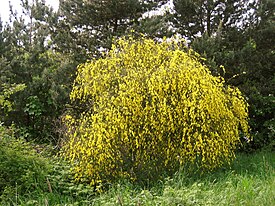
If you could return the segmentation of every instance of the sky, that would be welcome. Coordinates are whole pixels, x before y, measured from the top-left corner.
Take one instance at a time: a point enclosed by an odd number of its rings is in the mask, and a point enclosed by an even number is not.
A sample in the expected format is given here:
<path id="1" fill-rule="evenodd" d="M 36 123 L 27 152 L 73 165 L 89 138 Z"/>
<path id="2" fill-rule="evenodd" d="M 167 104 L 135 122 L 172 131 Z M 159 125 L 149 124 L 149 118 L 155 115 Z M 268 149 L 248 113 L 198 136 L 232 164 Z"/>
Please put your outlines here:
<path id="1" fill-rule="evenodd" d="M 0 0 L 0 14 L 2 22 L 4 23 L 8 22 L 9 18 L 9 1 L 12 4 L 14 9 L 17 10 L 18 14 L 20 14 L 21 9 L 20 3 L 21 5 L 21 0 Z M 59 4 L 59 0 L 46 0 L 46 4 L 51 6 L 55 9 L 57 9 Z M 32 2 L 32 0 L 28 0 L 31 2 Z"/>

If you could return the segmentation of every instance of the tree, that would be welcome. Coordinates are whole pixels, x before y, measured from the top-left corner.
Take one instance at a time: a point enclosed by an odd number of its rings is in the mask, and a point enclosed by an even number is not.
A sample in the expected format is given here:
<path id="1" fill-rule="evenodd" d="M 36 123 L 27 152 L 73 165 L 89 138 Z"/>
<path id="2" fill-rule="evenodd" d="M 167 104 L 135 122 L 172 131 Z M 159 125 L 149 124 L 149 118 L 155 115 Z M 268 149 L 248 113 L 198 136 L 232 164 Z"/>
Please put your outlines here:
<path id="1" fill-rule="evenodd" d="M 249 12 L 252 3 L 248 1 L 244 0 L 237 0 L 239 1 L 231 0 L 191 0 L 174 0 L 174 10 L 175 8 L 174 22 L 180 33 L 189 38 L 193 39 L 197 36 L 205 35 L 211 36 L 221 31 L 224 32 L 232 28 L 241 27 L 245 27 L 249 18 L 250 13 Z"/>
<path id="2" fill-rule="evenodd" d="M 5 25 L 2 34 L 4 48 L 2 52 L 1 66 L 0 71 L 3 84 L 10 85 L 24 84 L 27 87 L 21 92 L 16 94 L 11 97 L 14 104 L 14 108 L 9 117 L 5 118 L 5 123 L 10 124 L 14 122 L 24 130 L 27 138 L 35 138 L 39 141 L 55 141 L 54 123 L 64 109 L 65 105 L 69 98 L 69 93 L 73 79 L 74 67 L 75 66 L 70 57 L 66 56 L 54 51 L 49 30 L 51 24 L 55 21 L 57 17 L 52 10 L 45 5 L 45 1 L 35 0 L 32 5 L 27 1 L 22 1 L 23 10 L 24 16 L 19 17 L 14 13 L 10 24 Z"/>
<path id="3" fill-rule="evenodd" d="M 113 38 L 121 36 L 131 30 L 134 26 L 138 25 L 141 18 L 144 13 L 165 3 L 165 0 L 159 1 L 152 0 L 148 1 L 124 0 L 109 0 L 105 1 L 95 0 L 60 0 L 59 18 L 58 22 L 53 30 L 53 38 L 58 50 L 61 52 L 65 52 L 74 55 L 77 62 L 85 62 L 87 58 L 102 56 L 101 55 L 102 50 L 110 49 Z"/>
<path id="4" fill-rule="evenodd" d="M 275 28 L 274 24 L 275 20 L 275 15 L 274 11 L 275 7 L 275 2 L 271 0 L 258 0 L 254 6 L 256 11 L 254 25 L 247 31 L 250 41 L 253 41 L 254 48 L 248 55 L 246 54 L 245 63 L 249 69 L 247 78 L 241 88 L 246 93 L 249 98 L 249 103 L 251 104 L 250 115 L 251 119 L 252 131 L 255 137 L 252 146 L 248 149 L 259 149 L 263 147 L 267 147 L 273 150 L 275 149 L 275 117 L 275 92 L 274 94 L 275 88 L 275 60 L 274 56 L 275 48 L 275 41 L 273 37 L 275 34 Z"/>
<path id="5" fill-rule="evenodd" d="M 173 24 L 171 21 L 169 10 L 166 10 L 166 11 L 151 15 L 150 16 L 150 12 L 137 22 L 139 23 L 132 26 L 132 27 L 134 31 L 139 34 L 141 33 L 153 38 L 160 38 L 169 37 L 173 36 L 174 32 Z"/>
<path id="6" fill-rule="evenodd" d="M 253 10 L 249 17 L 250 23 L 243 28 L 233 28 L 223 31 L 224 28 L 221 28 L 221 35 L 214 35 L 210 36 L 206 35 L 195 39 L 191 44 L 193 48 L 207 59 L 206 64 L 212 68 L 212 73 L 216 75 L 222 74 L 228 84 L 232 84 L 239 87 L 246 96 L 250 105 L 249 115 L 250 119 L 251 131 L 255 138 L 249 149 L 258 149 L 264 146 L 270 146 L 274 145 L 274 130 L 275 126 L 274 115 L 274 90 L 275 86 L 274 67 L 274 30 L 274 1 L 264 0 L 266 1 L 257 1 L 250 5 Z M 225 69 L 220 69 L 220 65 L 223 65 Z"/>

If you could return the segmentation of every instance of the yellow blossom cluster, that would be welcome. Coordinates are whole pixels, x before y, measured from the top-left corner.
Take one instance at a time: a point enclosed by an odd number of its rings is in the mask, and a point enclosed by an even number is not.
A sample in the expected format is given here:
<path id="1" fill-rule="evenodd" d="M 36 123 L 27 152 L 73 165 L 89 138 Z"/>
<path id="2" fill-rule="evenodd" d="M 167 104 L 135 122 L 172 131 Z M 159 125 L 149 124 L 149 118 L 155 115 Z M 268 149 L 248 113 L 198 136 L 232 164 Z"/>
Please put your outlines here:
<path id="1" fill-rule="evenodd" d="M 73 162 L 76 178 L 88 180 L 94 185 L 115 180 L 121 178 L 128 178 L 136 180 L 143 177 L 150 178 L 158 176 L 163 170 L 174 171 L 186 164 L 195 164 L 204 169 L 213 169 L 234 158 L 234 151 L 239 143 L 240 131 L 248 136 L 247 110 L 248 106 L 238 89 L 225 85 L 223 78 L 212 76 L 208 68 L 200 63 L 199 55 L 191 50 L 183 49 L 181 40 L 165 40 L 160 43 L 144 37 L 137 40 L 131 37 L 126 37 L 118 40 L 103 58 L 95 60 L 79 65 L 76 79 L 70 96 L 72 101 L 84 107 L 78 115 L 67 115 L 65 119 L 68 129 L 68 139 L 63 148 L 64 155 Z"/>

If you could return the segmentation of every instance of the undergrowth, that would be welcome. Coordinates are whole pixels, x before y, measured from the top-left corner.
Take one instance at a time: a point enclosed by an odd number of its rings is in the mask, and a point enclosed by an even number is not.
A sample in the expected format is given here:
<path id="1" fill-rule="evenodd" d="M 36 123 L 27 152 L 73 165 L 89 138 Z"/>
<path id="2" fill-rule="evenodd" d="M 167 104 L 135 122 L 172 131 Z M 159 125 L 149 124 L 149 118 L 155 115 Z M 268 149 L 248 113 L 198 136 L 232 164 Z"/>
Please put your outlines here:
<path id="1" fill-rule="evenodd" d="M 150 182 L 146 185 L 139 185 L 130 183 L 125 180 L 109 185 L 108 190 L 102 193 L 95 193 L 94 188 L 85 183 L 79 184 L 75 182 L 68 163 L 53 155 L 55 153 L 49 145 L 45 147 L 32 144 L 20 139 L 15 139 L 13 128 L 6 128 L 2 126 L 0 128 L 0 205 L 6 206 L 21 205 L 45 206 L 54 205 L 66 206 L 105 205 L 131 205 L 135 206 L 140 205 L 172 205 L 222 205 L 273 206 L 275 202 L 275 153 L 271 151 L 264 151 L 251 154 L 239 153 L 232 164 L 211 172 L 202 174 L 191 174 L 181 170 L 172 176 L 156 182 Z"/>
<path id="2" fill-rule="evenodd" d="M 188 205 L 247 205 L 270 206 L 274 205 L 275 199 L 275 161 L 275 154 L 270 152 L 262 152 L 253 154 L 238 154 L 237 158 L 231 166 L 225 167 L 217 170 L 211 173 L 201 175 L 197 174 L 189 174 L 182 171 L 177 172 L 175 175 L 164 180 L 153 183 L 147 183 L 151 186 L 133 184 L 126 181 L 121 181 L 110 186 L 108 191 L 100 194 L 95 194 L 90 186 L 83 184 L 77 184 L 73 182 L 73 178 L 70 172 L 68 164 L 57 159 L 55 161 L 49 160 L 53 165 L 52 170 L 44 177 L 49 179 L 51 187 L 51 191 L 47 188 L 36 188 L 23 194 L 17 194 L 17 188 L 11 187 L 2 194 L 1 205 L 46 205 L 88 205 L 117 205 L 121 206 L 154 205 L 161 205 L 165 206 L 170 205 Z M 46 180 L 41 182 L 46 185 Z"/>

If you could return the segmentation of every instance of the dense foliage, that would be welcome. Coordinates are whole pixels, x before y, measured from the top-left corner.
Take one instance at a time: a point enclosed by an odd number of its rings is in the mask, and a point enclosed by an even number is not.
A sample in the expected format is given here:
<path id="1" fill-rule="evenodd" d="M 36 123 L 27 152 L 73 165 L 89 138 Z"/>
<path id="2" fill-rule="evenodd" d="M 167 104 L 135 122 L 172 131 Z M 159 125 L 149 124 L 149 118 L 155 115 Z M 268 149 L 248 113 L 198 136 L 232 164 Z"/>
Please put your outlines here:
<path id="1" fill-rule="evenodd" d="M 53 11 L 40 1 L 36 1 L 31 4 L 26 1 L 22 3 L 24 15 L 25 14 L 24 18 L 20 18 L 14 13 L 11 14 L 12 22 L 3 26 L 1 33 L 1 37 L 0 45 L 1 49 L 0 62 L 0 71 L 1 75 L 0 84 L 0 93 L 7 93 L 8 90 L 12 91 L 20 85 L 25 85 L 24 90 L 12 95 L 9 98 L 13 105 L 13 109 L 9 111 L 9 116 L 5 115 L 1 111 L 1 120 L 7 125 L 14 123 L 20 128 L 26 139 L 31 140 L 36 139 L 37 142 L 50 142 L 55 143 L 58 141 L 56 129 L 59 116 L 61 115 L 69 98 L 69 93 L 73 79 L 72 73 L 76 65 L 68 56 L 53 50 L 50 38 L 50 27 L 56 19 Z"/>
<path id="2" fill-rule="evenodd" d="M 248 12 L 251 8 L 251 6 L 256 3 L 252 1 L 241 0 L 235 1 L 230 0 L 226 1 L 220 0 L 180 0 L 174 0 L 175 11 L 173 21 L 181 33 L 189 38 L 195 39 L 198 35 L 202 35 L 206 34 L 210 36 L 214 35 L 220 32 L 228 32 L 230 29 L 240 27 L 246 27 L 251 16 L 254 12 Z"/>
<path id="3" fill-rule="evenodd" d="M 54 28 L 52 37 L 57 46 L 57 49 L 70 54 L 79 62 L 84 62 L 88 58 L 101 56 L 101 50 L 106 50 L 110 49 L 114 37 L 123 36 L 132 29 L 138 27 L 142 18 L 143 14 L 152 10 L 156 9 L 168 1 L 166 0 L 146 0 L 148 1 L 140 0 L 118 0 L 120 1 L 108 0 L 104 1 L 98 0 L 60 0 L 60 7 L 58 12 L 60 17 Z"/>
<path id="4" fill-rule="evenodd" d="M 174 171 L 187 163 L 195 164 L 203 168 L 212 169 L 232 160 L 240 137 L 240 130 L 247 134 L 248 130 L 247 119 L 247 105 L 238 89 L 229 86 L 225 87 L 222 78 L 212 76 L 207 68 L 198 62 L 199 57 L 190 50 L 184 52 L 178 44 L 183 43 L 179 40 L 166 40 L 160 44 L 145 38 L 134 40 L 130 36 L 129 39 L 121 39 L 104 58 L 86 63 L 79 66 L 76 80 L 71 95 L 71 99 L 81 105 L 84 110 L 74 116 L 66 115 L 69 139 L 64 146 L 64 153 L 74 164 L 77 179 L 86 178 L 93 184 L 103 182 L 122 177 L 130 177 L 138 180 L 146 177 L 152 179 L 166 172 Z"/>
<path id="5" fill-rule="evenodd" d="M 228 136 L 227 128 L 216 136 L 212 134 L 214 125 L 221 129 L 226 119 L 214 122 L 212 126 L 204 118 L 212 120 L 221 118 L 220 111 L 229 111 L 229 102 L 235 98 L 237 102 L 248 101 L 249 123 L 252 142 L 241 137 L 241 150 L 250 153 L 260 150 L 275 151 L 275 77 L 274 38 L 275 0 L 226 0 L 105 0 L 60 0 L 58 10 L 49 7 L 46 0 L 21 0 L 22 11 L 15 5 L 10 7 L 10 18 L 4 22 L 0 21 L 0 187 L 0 205 L 63 205 L 67 202 L 77 205 L 85 205 L 85 202 L 73 202 L 75 198 L 84 196 L 90 199 L 92 189 L 85 184 L 74 184 L 72 174 L 69 170 L 70 166 L 52 157 L 63 146 L 68 153 L 72 145 L 80 149 L 72 161 L 80 164 L 75 167 L 90 165 L 88 159 L 84 161 L 85 154 L 93 159 L 103 161 L 106 157 L 106 174 L 102 173 L 95 177 L 106 181 L 113 178 L 107 168 L 122 157 L 123 161 L 118 163 L 116 169 L 124 165 L 124 170 L 115 170 L 114 174 L 135 179 L 140 175 L 144 179 L 172 173 L 180 164 L 189 161 L 204 167 L 211 168 L 233 157 L 231 153 L 239 140 L 239 132 L 244 138 L 244 134 L 235 127 L 234 134 L 230 136 L 230 141 L 236 140 L 229 148 L 225 145 L 211 153 L 211 157 L 218 157 L 210 161 L 201 151 L 208 143 L 203 140 L 203 135 L 216 140 L 206 150 L 210 151 L 216 141 Z M 167 47 L 161 62 L 156 61 L 158 55 L 145 57 L 147 50 L 141 51 L 135 50 L 136 55 L 119 52 L 130 45 L 118 45 L 110 52 L 112 41 L 128 35 L 133 30 L 159 42 L 175 34 L 186 39 L 188 47 L 200 54 L 202 58 L 195 55 L 193 51 L 172 43 L 173 49 L 169 43 L 158 44 L 148 39 L 135 42 L 135 45 L 146 42 L 161 48 Z M 103 133 L 98 142 L 110 137 L 115 139 L 101 150 L 120 151 L 119 155 L 112 153 L 113 160 L 104 156 L 90 156 L 100 149 L 89 150 L 90 144 L 83 144 L 86 140 L 96 136 L 104 129 L 112 133 Z M 176 68 L 166 62 L 180 62 L 179 56 L 195 67 L 183 75 L 191 78 L 177 80 L 174 76 L 180 77 L 183 73 L 170 73 Z M 171 148 L 181 138 L 196 150 L 185 152 L 184 158 L 178 155 L 183 142 Z M 55 149 L 45 156 L 50 156 L 50 162 L 40 157 L 43 146 Z M 271 192 L 262 192 L 262 201 L 257 199 L 257 205 L 267 205 L 265 200 L 272 202 L 274 198 L 263 197 Z M 137 62 L 130 59 L 128 63 L 121 63 L 126 55 L 145 59 L 146 61 Z M 204 98 L 213 93 L 207 85 L 215 84 L 217 100 Z M 91 93 L 95 89 L 101 89 L 106 92 L 96 101 Z M 107 203 L 115 202 L 123 204 L 121 196 L 106 197 Z M 139 197 L 147 197 L 143 191 L 134 199 L 128 194 L 132 204 L 140 204 Z M 87 75 L 82 82 L 78 79 L 88 67 L 95 73 Z M 78 78 L 71 96 L 74 101 L 70 104 L 70 96 L 79 63 Z M 243 195 L 238 184 L 231 194 Z M 101 105 L 102 110 L 92 111 L 98 102 L 108 102 Z M 108 77 L 115 80 L 107 83 L 105 78 L 108 70 L 112 70 Z M 268 168 L 264 158 L 258 158 L 264 169 Z M 197 123 L 183 127 L 178 126 L 191 120 Z M 97 88 L 91 88 L 90 83 L 96 79 L 103 82 L 96 82 Z M 52 187 L 52 194 L 44 181 L 47 177 Z M 95 124 L 90 118 L 96 114 L 100 121 Z M 73 139 L 81 144 L 77 146 L 74 142 L 69 146 L 64 144 Z M 62 120 L 67 115 L 69 133 Z M 227 119 L 233 118 L 232 122 L 242 120 L 227 114 Z M 248 194 L 258 193 L 257 184 Z M 190 76 L 192 72 L 206 74 L 203 78 L 199 75 Z M 177 85 L 177 89 L 168 86 L 177 82 L 183 83 Z M 213 105 L 226 108 L 217 112 Z M 78 179 L 82 173 L 86 175 L 85 170 L 76 172 Z M 123 69 L 133 68 L 139 68 L 127 73 Z M 247 194 L 247 184 L 250 180 L 245 179 L 245 193 Z M 145 70 L 154 69 L 151 77 Z M 186 83 L 190 86 L 188 93 L 184 90 Z M 130 88 L 142 92 L 133 94 Z M 185 92 L 174 94 L 178 88 Z M 106 203 L 103 197 L 97 204 Z M 79 96 L 82 87 L 88 89 L 82 91 L 83 96 Z M 124 76 L 129 84 L 120 80 Z M 221 95 L 228 97 L 221 102 Z M 95 125 L 102 125 L 98 128 L 93 131 Z M 115 76 L 119 70 L 122 76 Z M 163 162 L 163 169 L 157 162 Z M 268 185 L 274 188 L 274 181 Z M 174 104 L 173 100 L 184 104 Z M 246 111 L 246 106 L 238 109 Z M 138 108 L 142 112 L 138 113 L 134 108 Z M 253 198 L 247 195 L 248 202 Z M 91 62 L 81 64 L 92 58 Z M 153 69 L 152 65 L 161 65 Z M 142 143 L 145 147 L 136 147 Z M 265 190 L 274 191 L 265 186 Z M 185 190 L 178 193 L 185 195 Z M 126 141 L 127 148 L 122 147 Z M 244 97 L 240 97 L 239 89 Z M 127 133 L 118 134 L 122 130 Z M 230 149 L 228 154 L 224 148 Z M 266 171 L 258 171 L 265 175 Z M 156 52 L 153 48 L 149 53 Z M 230 203 L 233 197 L 228 197 Z M 188 96 L 189 100 L 181 97 Z M 155 135 L 159 129 L 163 130 Z M 221 184 L 227 185 L 227 181 Z"/>
<path id="6" fill-rule="evenodd" d="M 61 160 L 54 155 L 54 151 L 52 147 L 48 145 L 39 145 L 32 142 L 28 142 L 22 138 L 17 138 L 18 128 L 17 130 L 14 126 L 6 127 L 0 124 L 0 205 L 40 205 L 47 204 L 54 205 L 57 197 L 61 204 L 64 201 L 73 201 L 74 198 L 84 199 L 94 195 L 92 187 L 88 185 L 76 184 L 72 173 L 70 170 L 70 165 L 66 162 Z M 48 196 L 45 200 L 45 195 Z"/>
<path id="7" fill-rule="evenodd" d="M 275 31 L 274 26 L 274 12 L 275 5 L 274 1 L 266 0 L 264 1 L 255 1 L 254 4 L 249 4 L 249 7 L 252 7 L 255 13 L 250 13 L 250 24 L 241 25 L 233 27 L 226 27 L 223 25 L 211 36 L 205 34 L 201 37 L 197 38 L 191 43 L 193 48 L 207 59 L 206 63 L 211 69 L 212 74 L 217 75 L 223 75 L 227 84 L 231 84 L 238 87 L 246 97 L 250 107 L 249 112 L 251 131 L 254 140 L 245 146 L 243 150 L 249 152 L 261 149 L 274 149 L 275 133 L 274 134 L 275 123 L 274 119 L 275 111 L 274 93 L 275 89 L 274 46 L 275 44 L 273 36 Z M 220 69 L 219 65 L 224 65 L 225 70 Z"/>
<path id="8" fill-rule="evenodd" d="M 273 37 L 274 1 L 270 0 L 248 2 L 243 0 L 237 1 L 183 1 L 179 0 L 171 1 L 165 5 L 169 1 L 106 1 L 100 4 L 95 1 L 71 0 L 60 1 L 59 11 L 55 11 L 46 5 L 45 0 L 36 0 L 32 2 L 22 0 L 23 12 L 24 16 L 20 17 L 12 7 L 9 24 L 0 24 L 0 63 L 1 83 L 0 93 L 16 85 L 24 84 L 26 88 L 22 91 L 9 96 L 14 108 L 9 112 L 9 116 L 1 115 L 1 119 L 6 126 L 14 123 L 20 128 L 26 139 L 34 139 L 39 142 L 51 142 L 55 144 L 59 143 L 64 131 L 60 123 L 60 117 L 68 107 L 69 97 L 77 65 L 93 57 L 100 58 L 102 54 L 110 49 L 113 38 L 125 35 L 134 29 L 151 37 L 160 39 L 166 36 L 170 36 L 176 33 L 185 37 L 192 48 L 207 59 L 204 63 L 208 65 L 213 75 L 222 75 L 227 83 L 236 86 L 246 95 L 251 106 L 249 112 L 251 130 L 254 137 L 253 144 L 249 144 L 246 150 L 257 149 L 272 145 L 274 138 L 274 48 Z M 224 65 L 225 70 L 221 69 L 220 65 Z"/>
<path id="9" fill-rule="evenodd" d="M 17 191 L 15 195 L 27 193 L 37 189 L 43 188 L 47 189 L 46 182 L 45 174 L 47 174 L 49 166 L 47 162 L 42 158 L 38 156 L 36 152 L 29 143 L 21 139 L 15 139 L 14 135 L 15 131 L 14 127 L 7 128 L 0 124 L 0 204 L 3 197 L 4 199 L 6 194 L 10 194 L 11 191 Z"/>

